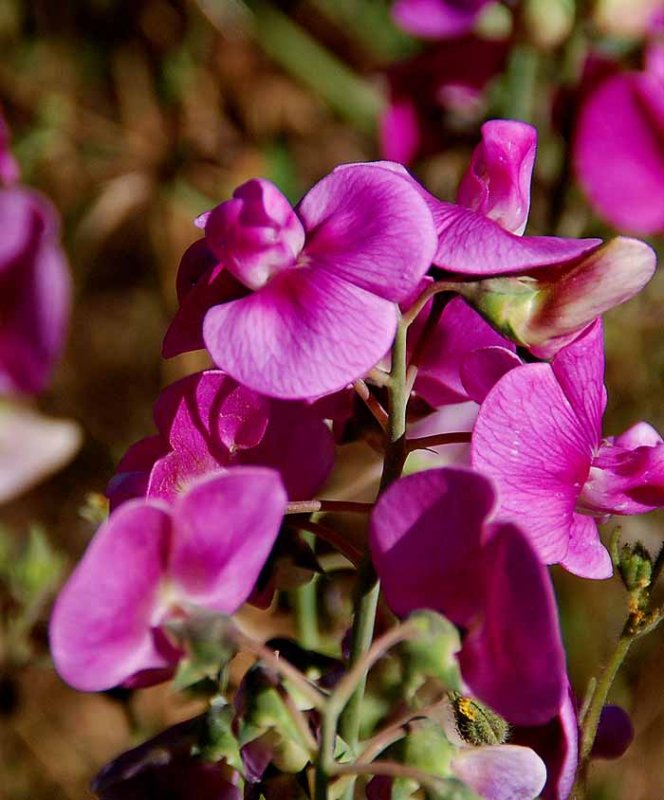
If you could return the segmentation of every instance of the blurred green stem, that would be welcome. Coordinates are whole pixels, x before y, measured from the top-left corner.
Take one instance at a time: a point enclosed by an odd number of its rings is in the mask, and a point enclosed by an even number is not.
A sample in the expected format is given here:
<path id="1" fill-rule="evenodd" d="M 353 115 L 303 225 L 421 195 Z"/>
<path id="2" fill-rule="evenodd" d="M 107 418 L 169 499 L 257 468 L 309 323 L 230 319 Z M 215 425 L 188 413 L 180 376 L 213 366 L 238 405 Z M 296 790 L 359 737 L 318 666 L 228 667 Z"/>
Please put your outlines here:
<path id="1" fill-rule="evenodd" d="M 506 119 L 514 119 L 534 124 L 535 114 L 535 99 L 539 62 L 538 52 L 533 46 L 523 43 L 516 43 L 510 53 L 506 72 L 505 93 L 503 103 L 503 114 Z"/>
<path id="2" fill-rule="evenodd" d="M 318 613 L 316 579 L 316 575 L 308 582 L 294 590 L 294 601 L 298 639 L 302 647 L 306 649 L 315 649 L 319 646 Z M 302 533 L 302 538 L 314 552 L 316 539 L 312 533 Z"/>

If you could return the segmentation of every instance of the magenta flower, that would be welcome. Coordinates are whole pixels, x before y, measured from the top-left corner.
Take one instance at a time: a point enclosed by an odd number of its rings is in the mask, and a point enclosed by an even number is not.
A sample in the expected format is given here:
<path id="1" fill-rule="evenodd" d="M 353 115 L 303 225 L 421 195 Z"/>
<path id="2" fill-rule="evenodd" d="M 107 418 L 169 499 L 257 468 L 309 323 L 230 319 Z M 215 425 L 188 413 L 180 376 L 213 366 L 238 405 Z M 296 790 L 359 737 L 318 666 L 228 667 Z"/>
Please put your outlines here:
<path id="1" fill-rule="evenodd" d="M 246 386 L 265 395 L 289 399 L 309 398 L 339 390 L 371 369 L 390 349 L 397 325 L 397 303 L 410 293 L 428 269 L 437 242 L 430 212 L 419 191 L 400 173 L 357 163 L 334 171 L 315 186 L 293 210 L 275 186 L 264 180 L 252 180 L 235 191 L 233 199 L 221 204 L 202 218 L 206 236 L 185 254 L 179 276 L 180 309 L 163 342 L 166 357 L 199 345 L 201 325 L 203 342 L 218 366 Z"/>
<path id="2" fill-rule="evenodd" d="M 172 502 L 191 483 L 201 476 L 220 471 L 232 464 L 250 464 L 271 467 L 279 471 L 290 499 L 310 499 L 325 481 L 334 463 L 334 442 L 330 431 L 316 412 L 302 402 L 288 402 L 266 398 L 242 386 L 222 372 L 210 370 L 183 378 L 165 389 L 155 404 L 154 416 L 158 434 L 141 440 L 131 447 L 120 462 L 107 490 L 113 506 L 133 497 L 144 497 Z"/>
<path id="3" fill-rule="evenodd" d="M 472 27 L 479 13 L 490 0 L 397 0 L 392 11 L 394 19 L 403 29 L 416 36 L 427 38 L 449 38 L 461 35 L 468 32 Z"/>
<path id="4" fill-rule="evenodd" d="M 484 40 L 474 36 L 465 36 L 458 39 L 435 45 L 424 52 L 390 65 L 386 72 L 389 90 L 389 102 L 379 121 L 380 150 L 384 158 L 405 164 L 443 150 L 459 136 L 459 129 L 475 131 L 487 110 L 487 90 L 490 83 L 504 68 L 508 47 L 506 41 Z"/>
<path id="5" fill-rule="evenodd" d="M 441 468 L 413 474 L 396 482 L 380 498 L 371 517 L 369 534 L 372 557 L 390 608 L 401 617 L 422 608 L 436 610 L 467 631 L 459 657 L 462 676 L 474 694 L 514 724 L 541 724 L 555 716 L 562 703 L 566 685 L 565 660 L 558 627 L 556 607 L 550 578 L 525 537 L 515 525 L 493 522 L 497 500 L 491 483 L 476 472 L 457 468 Z"/>
<path id="6" fill-rule="evenodd" d="M 618 237 L 603 246 L 600 240 L 517 235 L 524 229 L 529 205 L 529 181 L 533 163 L 535 130 L 521 122 L 493 120 L 482 126 L 482 141 L 474 153 L 470 170 L 461 183 L 459 199 L 466 207 L 440 201 L 419 187 L 433 214 L 439 239 L 433 262 L 437 266 L 465 280 L 458 290 L 493 326 L 540 357 L 550 357 L 577 336 L 604 311 L 631 298 L 650 280 L 656 268 L 656 258 L 652 249 L 641 241 Z"/>
<path id="7" fill-rule="evenodd" d="M 83 691 L 99 691 L 124 683 L 158 682 L 171 673 L 181 654 L 163 632 L 163 623 L 189 614 L 193 606 L 233 614 L 249 596 L 276 539 L 288 499 L 277 472 L 261 467 L 237 467 L 197 482 L 169 508 L 162 502 L 135 500 L 120 507 L 101 528 L 61 592 L 52 615 L 50 627 L 51 649 L 57 670 L 66 682 Z"/>
<path id="8" fill-rule="evenodd" d="M 654 199 L 664 197 L 664 50 L 661 44 L 650 46 L 644 71 L 629 71 L 610 74 L 589 92 L 579 115 L 574 143 L 574 161 L 578 178 L 595 210 L 615 227 L 643 234 L 664 232 L 664 203 Z"/>
<path id="9" fill-rule="evenodd" d="M 512 370 L 501 378 L 482 403 L 472 436 L 472 465 L 492 478 L 499 488 L 501 519 L 518 521 L 544 563 L 560 563 L 568 570 L 583 577 L 606 578 L 612 574 L 611 559 L 599 539 L 597 524 L 611 514 L 636 514 L 664 506 L 664 441 L 650 426 L 642 422 L 616 438 L 602 439 L 601 422 L 606 403 L 603 375 L 604 366 L 602 328 L 599 320 L 571 345 L 560 351 L 551 363 L 528 364 Z"/>
<path id="10" fill-rule="evenodd" d="M 45 198 L 22 187 L 0 188 L 0 228 L 3 232 L 0 242 L 0 313 L 3 319 L 0 334 L 0 393 L 34 393 L 43 389 L 49 379 L 52 368 L 63 347 L 70 305 L 70 280 L 67 265 L 58 240 L 58 225 L 55 212 Z"/>
<path id="11" fill-rule="evenodd" d="M 19 166 L 12 154 L 9 146 L 10 140 L 10 132 L 0 112 L 0 185 L 8 186 L 18 181 L 20 174 Z"/>

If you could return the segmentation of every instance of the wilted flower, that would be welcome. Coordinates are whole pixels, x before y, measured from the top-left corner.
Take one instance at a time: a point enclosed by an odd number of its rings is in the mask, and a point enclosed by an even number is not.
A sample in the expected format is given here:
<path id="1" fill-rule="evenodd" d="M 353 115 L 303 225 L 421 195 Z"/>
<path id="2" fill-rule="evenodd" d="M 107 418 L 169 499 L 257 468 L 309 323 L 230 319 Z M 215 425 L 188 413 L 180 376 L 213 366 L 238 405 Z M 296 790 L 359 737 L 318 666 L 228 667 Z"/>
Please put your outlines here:
<path id="1" fill-rule="evenodd" d="M 430 212 L 420 194 L 402 174 L 357 163 L 338 169 L 319 182 L 300 202 L 294 212 L 276 187 L 264 180 L 252 180 L 235 191 L 234 197 L 204 216 L 206 238 L 191 247 L 180 266 L 184 276 L 179 280 L 181 308 L 166 336 L 163 350 L 168 357 L 190 348 L 202 329 L 205 345 L 218 366 L 245 385 L 268 396 L 294 399 L 311 398 L 338 390 L 362 376 L 383 357 L 391 345 L 397 327 L 397 303 L 410 293 L 430 266 L 436 239 Z"/>
<path id="2" fill-rule="evenodd" d="M 472 436 L 472 465 L 494 479 L 499 489 L 500 517 L 518 522 L 545 563 L 561 563 L 565 568 L 584 577 L 605 578 L 612 574 L 611 559 L 600 541 L 596 523 L 613 514 L 638 514 L 664 505 L 664 441 L 650 426 L 642 422 L 616 438 L 602 439 L 601 422 L 606 403 L 602 327 L 599 319 L 576 341 L 559 352 L 551 363 L 528 364 L 512 370 L 501 378 L 482 403 Z"/>
<path id="3" fill-rule="evenodd" d="M 227 614 L 234 613 L 249 596 L 278 534 L 288 498 L 277 472 L 262 467 L 236 467 L 197 482 L 170 507 L 157 501 L 133 500 L 123 505 L 104 523 L 60 594 L 51 619 L 50 632 L 52 654 L 59 674 L 74 687 L 86 691 L 104 690 L 125 682 L 155 682 L 169 676 L 181 653 L 165 635 L 162 624 L 187 615 L 196 606 Z"/>

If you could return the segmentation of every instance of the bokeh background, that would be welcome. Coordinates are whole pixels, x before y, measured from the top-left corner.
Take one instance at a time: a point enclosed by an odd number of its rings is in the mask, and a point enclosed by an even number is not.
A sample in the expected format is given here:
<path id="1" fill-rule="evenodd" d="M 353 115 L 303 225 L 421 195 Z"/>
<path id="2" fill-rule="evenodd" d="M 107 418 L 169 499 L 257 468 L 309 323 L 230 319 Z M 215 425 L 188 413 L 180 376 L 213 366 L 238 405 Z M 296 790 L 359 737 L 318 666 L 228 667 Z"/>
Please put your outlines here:
<path id="1" fill-rule="evenodd" d="M 195 711 L 197 706 L 159 686 L 131 697 L 78 694 L 61 683 L 49 665 L 45 630 L 51 592 L 79 557 L 95 529 L 100 494 L 127 446 L 151 431 L 151 407 L 162 385 L 207 364 L 203 355 L 192 354 L 165 363 L 160 357 L 161 339 L 175 306 L 174 276 L 182 251 L 200 234 L 192 223 L 195 216 L 225 198 L 244 180 L 258 175 L 273 179 L 293 201 L 339 162 L 380 158 L 376 123 L 388 97 L 388 73 L 426 47 L 393 26 L 384 0 L 304 0 L 289 2 L 243 2 L 235 0 L 0 0 L 0 99 L 26 183 L 48 194 L 63 217 L 63 238 L 74 276 L 75 296 L 68 348 L 50 389 L 38 401 L 45 413 L 77 419 L 86 434 L 81 452 L 64 471 L 0 510 L 0 797 L 4 800 L 70 800 L 91 797 L 86 785 L 96 769 L 121 750 Z M 643 418 L 664 431 L 664 280 L 660 274 L 641 296 L 609 314 L 607 334 L 609 404 L 605 431 L 614 433 Z M 660 632 L 637 644 L 613 694 L 632 713 L 638 736 L 623 760 L 594 768 L 593 800 L 655 800 L 664 796 L 664 636 Z M 616 580 L 595 585 L 557 573 L 572 679 L 579 694 L 606 657 L 624 619 L 624 593 Z M 540 58 L 528 118 L 539 126 L 541 141 L 529 232 L 552 233 L 549 201 L 564 167 L 565 132 L 555 128 L 550 113 L 564 54 L 554 48 Z M 437 195 L 450 200 L 485 118 L 502 114 L 500 75 L 481 109 L 450 122 L 437 150 L 414 163 L 414 171 Z M 562 235 L 609 235 L 572 184 L 554 223 Z M 31 543 L 32 568 L 51 574 L 50 588 L 31 598 L 23 597 L 14 573 Z M 662 515 L 624 521 L 623 532 L 657 550 L 664 531 Z M 284 630 L 282 617 L 255 613 L 256 624 Z M 44 532 L 44 539 L 29 538 L 36 525 Z M 9 622 L 24 617 L 18 632 Z"/>

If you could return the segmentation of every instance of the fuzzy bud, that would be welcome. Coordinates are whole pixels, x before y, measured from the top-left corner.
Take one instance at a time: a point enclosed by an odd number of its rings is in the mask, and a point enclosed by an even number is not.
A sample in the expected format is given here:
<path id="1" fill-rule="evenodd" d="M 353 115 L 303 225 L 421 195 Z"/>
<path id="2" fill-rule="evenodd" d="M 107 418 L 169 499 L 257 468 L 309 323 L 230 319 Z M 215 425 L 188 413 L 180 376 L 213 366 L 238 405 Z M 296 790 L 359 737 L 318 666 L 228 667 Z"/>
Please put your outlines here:
<path id="1" fill-rule="evenodd" d="M 462 695 L 458 692 L 450 692 L 449 696 L 454 716 L 457 732 L 466 743 L 476 746 L 489 745 L 497 745 L 505 743 L 509 737 L 510 728 L 508 723 L 491 709 L 476 699 Z"/>

